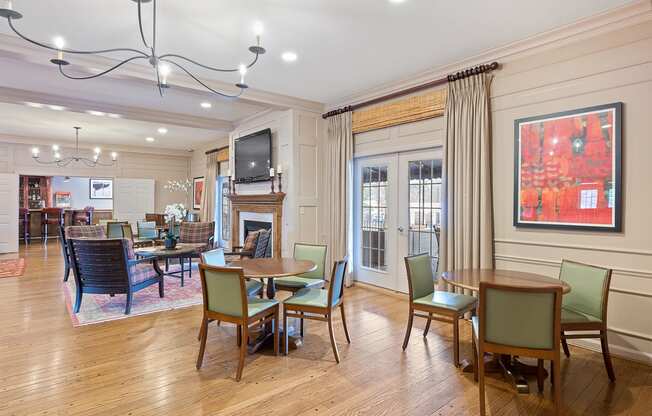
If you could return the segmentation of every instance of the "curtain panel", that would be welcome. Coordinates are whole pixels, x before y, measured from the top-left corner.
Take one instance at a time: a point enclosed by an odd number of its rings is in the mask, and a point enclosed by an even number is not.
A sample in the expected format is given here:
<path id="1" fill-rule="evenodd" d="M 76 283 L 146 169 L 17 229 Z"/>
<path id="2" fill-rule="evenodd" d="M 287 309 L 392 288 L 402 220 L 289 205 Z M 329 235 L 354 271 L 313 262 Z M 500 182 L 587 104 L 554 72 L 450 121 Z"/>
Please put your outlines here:
<path id="1" fill-rule="evenodd" d="M 204 222 L 210 222 L 215 221 L 215 211 L 216 189 L 216 181 L 218 173 L 219 160 L 219 156 L 217 152 L 206 155 L 206 168 L 204 186 L 200 211 L 200 220 Z"/>
<path id="2" fill-rule="evenodd" d="M 352 222 L 352 203 L 351 199 L 352 181 L 353 142 L 352 123 L 352 115 L 350 111 L 328 118 L 328 155 L 327 164 L 329 171 L 327 178 L 327 188 L 330 200 L 329 208 L 330 232 L 329 247 L 330 257 L 332 261 L 341 259 L 348 255 L 351 247 L 349 239 L 350 229 Z M 351 273 L 347 271 L 345 285 L 349 287 L 352 283 Z"/>
<path id="3" fill-rule="evenodd" d="M 479 74 L 449 83 L 446 110 L 446 133 L 444 145 L 443 178 L 443 200 L 441 244 L 441 270 L 446 271 L 455 269 L 482 268 L 493 268 L 493 221 L 491 163 L 491 142 L 489 97 L 490 77 L 485 74 Z"/>

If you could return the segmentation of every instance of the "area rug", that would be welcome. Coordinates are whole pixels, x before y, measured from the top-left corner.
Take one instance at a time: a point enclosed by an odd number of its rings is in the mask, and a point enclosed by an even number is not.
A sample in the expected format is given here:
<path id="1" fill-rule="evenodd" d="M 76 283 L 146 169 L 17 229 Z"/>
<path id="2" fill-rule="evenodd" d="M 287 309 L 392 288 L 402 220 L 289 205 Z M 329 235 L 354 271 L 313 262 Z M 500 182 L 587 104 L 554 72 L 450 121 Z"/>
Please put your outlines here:
<path id="1" fill-rule="evenodd" d="M 77 314 L 73 313 L 73 307 L 76 295 L 75 279 L 71 276 L 68 281 L 63 283 L 63 289 L 67 308 L 74 326 L 80 326 L 127 318 L 135 316 L 188 307 L 203 303 L 201 288 L 201 282 L 197 265 L 193 264 L 192 278 L 185 277 L 183 288 L 180 284 L 180 278 L 166 276 L 164 286 L 165 296 L 160 298 L 158 292 L 158 283 L 134 293 L 130 315 L 125 315 L 126 295 L 117 293 L 114 297 L 102 294 L 84 294 L 80 310 Z M 178 270 L 178 265 L 170 266 L 170 271 Z"/>
<path id="2" fill-rule="evenodd" d="M 23 275 L 25 268 L 25 263 L 24 258 L 18 258 L 20 259 L 0 260 L 0 278 L 13 277 L 19 277 Z"/>

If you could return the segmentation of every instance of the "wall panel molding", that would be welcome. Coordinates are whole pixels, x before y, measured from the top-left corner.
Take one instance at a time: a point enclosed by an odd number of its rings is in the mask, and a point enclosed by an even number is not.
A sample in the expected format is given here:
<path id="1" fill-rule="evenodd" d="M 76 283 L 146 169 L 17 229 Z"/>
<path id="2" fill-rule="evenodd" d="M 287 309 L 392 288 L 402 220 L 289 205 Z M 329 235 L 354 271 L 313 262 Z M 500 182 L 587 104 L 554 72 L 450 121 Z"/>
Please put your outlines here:
<path id="1" fill-rule="evenodd" d="M 625 254 L 645 256 L 652 256 L 652 251 L 650 250 L 617 248 L 597 246 L 588 246 L 559 243 L 541 242 L 496 238 L 494 240 L 495 243 L 534 246 L 579 250 L 588 251 L 598 251 L 603 252 Z"/>

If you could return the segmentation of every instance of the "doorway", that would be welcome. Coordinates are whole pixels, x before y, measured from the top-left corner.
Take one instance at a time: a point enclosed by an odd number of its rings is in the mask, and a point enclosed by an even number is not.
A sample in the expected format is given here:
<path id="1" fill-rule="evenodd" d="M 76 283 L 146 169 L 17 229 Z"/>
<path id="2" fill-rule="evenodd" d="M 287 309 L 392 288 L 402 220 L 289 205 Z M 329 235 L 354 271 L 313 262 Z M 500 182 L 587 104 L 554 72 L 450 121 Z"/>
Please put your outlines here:
<path id="1" fill-rule="evenodd" d="M 408 289 L 406 272 L 403 258 L 409 255 L 427 253 L 431 256 L 434 269 L 439 265 L 439 236 L 441 225 L 441 190 L 442 156 L 441 148 L 388 154 L 355 159 L 354 168 L 354 278 L 362 282 L 406 293 Z"/>

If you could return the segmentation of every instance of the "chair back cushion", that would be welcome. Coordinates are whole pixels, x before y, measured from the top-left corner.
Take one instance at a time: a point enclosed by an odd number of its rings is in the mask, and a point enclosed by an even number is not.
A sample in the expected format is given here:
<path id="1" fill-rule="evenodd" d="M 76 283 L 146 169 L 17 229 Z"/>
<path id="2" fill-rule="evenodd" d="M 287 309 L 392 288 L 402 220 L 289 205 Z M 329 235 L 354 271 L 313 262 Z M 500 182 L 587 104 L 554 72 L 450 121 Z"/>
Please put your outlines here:
<path id="1" fill-rule="evenodd" d="M 69 238 L 70 253 L 76 282 L 81 287 L 108 288 L 113 287 L 117 289 L 124 288 L 129 285 L 129 279 L 127 261 L 127 241 L 122 239 L 79 239 Z"/>
<path id="2" fill-rule="evenodd" d="M 203 243 L 208 244 L 210 237 L 214 236 L 215 226 L 215 222 L 182 222 L 180 226 L 179 235 L 179 241 L 183 243 Z"/>
<path id="3" fill-rule="evenodd" d="M 158 238 L 158 231 L 156 227 L 156 221 L 138 221 L 137 223 L 138 237 L 141 239 L 153 239 Z"/>
<path id="4" fill-rule="evenodd" d="M 106 239 L 106 235 L 105 228 L 100 225 L 82 225 L 80 226 L 66 226 L 64 232 L 66 239 L 77 238 Z"/>
<path id="5" fill-rule="evenodd" d="M 253 257 L 256 258 L 263 258 L 268 257 L 267 253 L 269 252 L 268 247 L 270 243 L 271 239 L 271 230 L 259 230 L 257 239 L 256 246 Z"/>
<path id="6" fill-rule="evenodd" d="M 481 281 L 480 292 L 480 325 L 484 327 L 484 341 L 507 346 L 514 347 L 551 350 L 555 347 L 555 321 L 560 319 L 560 310 L 556 310 L 556 296 L 561 297 L 561 288 L 530 289 L 526 290 L 503 285 L 489 285 Z M 482 337 L 482 327 L 480 331 Z"/>
<path id="7" fill-rule="evenodd" d="M 562 302 L 563 307 L 601 319 L 603 316 L 603 306 L 608 294 L 610 280 L 611 270 L 609 269 L 563 260 L 560 271 L 560 278 L 571 286 L 571 291 L 563 297 Z"/>
<path id="8" fill-rule="evenodd" d="M 225 260 L 224 250 L 220 248 L 212 250 L 201 253 L 201 259 L 203 263 L 213 266 L 217 266 L 224 267 L 226 263 Z"/>
<path id="9" fill-rule="evenodd" d="M 343 295 L 344 281 L 345 276 L 346 272 L 348 259 L 345 257 L 344 259 L 334 262 L 331 277 L 329 284 L 329 293 L 330 305 L 336 305 L 339 301 Z"/>
<path id="10" fill-rule="evenodd" d="M 299 275 L 301 277 L 315 279 L 325 279 L 325 265 L 327 249 L 327 245 L 316 245 L 296 243 L 294 249 L 294 258 L 297 260 L 306 260 L 311 261 L 317 265 L 316 269 L 310 272 Z"/>
<path id="11" fill-rule="evenodd" d="M 242 247 L 242 251 L 250 252 L 254 251 L 256 247 L 259 234 L 259 231 L 252 231 L 247 234 Z"/>
<path id="12" fill-rule="evenodd" d="M 219 313 L 230 316 L 239 317 L 245 316 L 246 304 L 243 304 L 243 299 L 246 299 L 244 280 L 242 277 L 242 269 L 238 268 L 229 268 L 210 266 L 204 264 L 200 264 L 200 272 L 202 279 L 202 288 L 204 296 L 205 308 L 210 311 Z"/>
<path id="13" fill-rule="evenodd" d="M 405 258 L 405 263 L 407 271 L 409 294 L 411 299 L 417 299 L 433 293 L 435 284 L 432 261 L 432 257 L 427 253 L 406 257 Z"/>
<path id="14" fill-rule="evenodd" d="M 127 224 L 127 222 L 119 221 L 109 221 L 111 222 L 107 222 L 107 237 L 110 238 L 124 238 L 123 225 Z"/>

